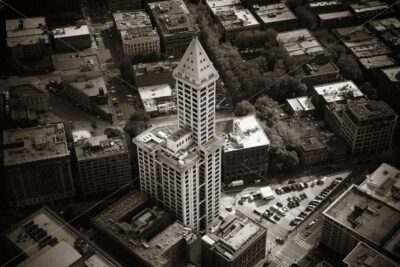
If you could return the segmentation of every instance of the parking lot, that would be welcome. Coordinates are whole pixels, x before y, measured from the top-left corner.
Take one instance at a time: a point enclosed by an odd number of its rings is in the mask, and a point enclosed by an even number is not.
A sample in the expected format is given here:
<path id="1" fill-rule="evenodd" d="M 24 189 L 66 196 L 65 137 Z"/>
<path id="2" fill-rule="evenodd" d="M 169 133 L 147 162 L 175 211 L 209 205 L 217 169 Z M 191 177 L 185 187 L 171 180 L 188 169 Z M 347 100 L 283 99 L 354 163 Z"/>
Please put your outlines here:
<path id="1" fill-rule="evenodd" d="M 268 229 L 268 243 L 284 243 L 291 233 L 295 233 L 299 225 L 314 213 L 322 203 L 329 200 L 329 193 L 346 177 L 350 174 L 350 170 L 336 174 L 320 177 L 309 177 L 302 179 L 303 183 L 283 184 L 276 184 L 270 185 L 272 190 L 274 191 L 273 198 L 269 200 L 261 199 L 258 194 L 260 186 L 249 187 L 233 195 L 223 195 L 221 203 L 225 204 L 222 214 L 227 212 L 231 213 L 238 212 L 256 221 L 261 225 Z M 229 210 L 232 205 L 232 211 L 227 211 L 225 207 L 228 203 Z M 311 222 L 312 225 L 317 221 Z"/>

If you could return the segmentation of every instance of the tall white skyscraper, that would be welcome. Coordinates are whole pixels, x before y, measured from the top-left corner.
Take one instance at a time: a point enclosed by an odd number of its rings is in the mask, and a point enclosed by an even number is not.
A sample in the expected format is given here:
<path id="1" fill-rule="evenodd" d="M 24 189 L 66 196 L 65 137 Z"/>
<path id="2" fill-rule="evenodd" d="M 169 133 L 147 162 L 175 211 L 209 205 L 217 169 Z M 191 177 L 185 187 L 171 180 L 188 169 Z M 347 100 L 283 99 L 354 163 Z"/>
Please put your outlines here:
<path id="1" fill-rule="evenodd" d="M 215 137 L 215 98 L 216 82 L 219 76 L 197 38 L 193 38 L 179 64 L 172 74 L 176 81 L 178 116 L 178 128 L 163 126 L 155 126 L 136 137 L 134 141 L 137 146 L 141 188 L 142 192 L 146 193 L 155 201 L 171 212 L 181 222 L 197 231 L 207 230 L 207 228 L 219 214 L 219 210 L 221 171 L 221 157 L 222 141 Z"/>

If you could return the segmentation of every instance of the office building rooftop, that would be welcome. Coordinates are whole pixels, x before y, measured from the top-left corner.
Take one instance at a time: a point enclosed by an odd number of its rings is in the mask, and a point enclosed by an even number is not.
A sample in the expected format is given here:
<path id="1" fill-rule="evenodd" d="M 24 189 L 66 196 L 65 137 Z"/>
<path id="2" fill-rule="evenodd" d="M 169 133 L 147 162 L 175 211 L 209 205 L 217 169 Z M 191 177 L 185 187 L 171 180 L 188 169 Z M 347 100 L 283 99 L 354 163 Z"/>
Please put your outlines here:
<path id="1" fill-rule="evenodd" d="M 124 41 L 132 40 L 132 39 L 144 37 L 158 36 L 156 31 L 153 27 L 150 18 L 144 10 L 136 10 L 138 11 L 121 12 L 113 14 L 114 21 L 116 25 L 118 32 L 119 30 Z"/>
<path id="2" fill-rule="evenodd" d="M 371 1 L 362 1 L 350 5 L 351 10 L 356 14 L 363 13 L 377 12 L 381 10 L 384 10 L 389 8 L 389 4 L 386 4 L 388 3 L 377 0 L 373 0 Z"/>
<path id="3" fill-rule="evenodd" d="M 160 84 L 158 85 L 149 86 L 143 87 L 139 87 L 138 90 L 144 106 L 146 112 L 152 112 L 157 111 L 164 106 L 169 106 L 170 108 L 175 107 L 175 102 L 173 96 L 173 92 L 169 84 Z"/>
<path id="4" fill-rule="evenodd" d="M 178 34 L 178 33 L 187 32 L 197 33 L 198 29 L 195 23 L 194 19 L 187 8 L 185 3 L 181 0 L 168 0 L 170 1 L 154 2 L 148 4 L 148 5 L 152 14 L 155 19 L 158 26 L 164 36 Z"/>
<path id="5" fill-rule="evenodd" d="M 165 143 L 167 138 L 176 131 L 178 130 L 177 124 L 173 123 L 172 124 L 163 126 L 154 126 L 148 129 L 137 136 L 133 139 L 134 143 L 142 145 L 148 149 L 152 150 L 160 146 Z"/>
<path id="6" fill-rule="evenodd" d="M 239 29 L 244 27 L 255 26 L 259 25 L 259 23 L 252 13 L 241 5 L 233 5 L 229 6 L 223 6 L 212 8 L 214 15 L 218 17 L 221 23 L 225 30 L 229 31 L 230 30 Z"/>
<path id="7" fill-rule="evenodd" d="M 66 27 L 56 28 L 52 30 L 52 35 L 53 35 L 55 39 L 63 38 L 80 36 L 84 35 L 88 35 L 90 34 L 89 29 L 87 25 L 79 25 L 77 26 L 70 26 Z"/>
<path id="8" fill-rule="evenodd" d="M 70 154 L 67 145 L 63 123 L 57 123 L 44 126 L 40 126 L 29 128 L 7 130 L 3 131 L 4 157 L 4 166 L 10 166 L 54 158 L 69 156 Z"/>
<path id="9" fill-rule="evenodd" d="M 290 56 L 307 55 L 311 55 L 322 52 L 325 50 L 317 40 L 311 33 L 308 29 L 301 29 L 299 30 L 290 31 L 286 32 L 278 33 L 277 37 L 277 41 L 284 46 L 284 47 L 288 52 Z"/>
<path id="10" fill-rule="evenodd" d="M 352 185 L 326 209 L 323 213 L 326 216 L 344 227 L 348 229 L 348 231 L 353 232 L 365 239 L 378 246 L 383 245 L 398 227 L 400 220 L 400 211 L 376 199 L 357 187 L 356 185 Z"/>
<path id="11" fill-rule="evenodd" d="M 229 215 L 213 226 L 207 235 L 203 236 L 202 239 L 207 245 L 215 250 L 220 255 L 228 260 L 232 260 L 248 247 L 253 242 L 258 238 L 265 233 L 266 230 L 260 227 L 256 224 L 247 218 L 243 220 L 240 219 L 234 215 Z"/>
<path id="12" fill-rule="evenodd" d="M 107 94 L 107 90 L 105 82 L 103 77 L 101 76 L 94 76 L 77 73 L 78 74 L 67 76 L 63 76 L 62 78 L 64 83 L 66 83 L 70 86 L 79 91 L 84 95 L 88 96 L 89 97 L 100 96 L 104 96 Z"/>
<path id="13" fill-rule="evenodd" d="M 101 135 L 99 136 L 95 136 L 82 139 L 74 143 L 75 150 L 78 161 L 83 160 L 89 160 L 95 158 L 107 157 L 108 156 L 120 153 L 127 153 L 127 148 L 123 137 L 117 137 L 109 138 L 105 135 Z"/>
<path id="14" fill-rule="evenodd" d="M 399 170 L 388 164 L 382 163 L 372 174 L 368 175 L 365 181 L 360 185 L 360 189 L 366 191 L 367 193 L 393 207 L 400 211 L 400 170 Z"/>
<path id="15" fill-rule="evenodd" d="M 225 123 L 221 123 L 217 122 L 217 134 L 223 138 L 224 142 L 223 146 L 225 152 L 251 148 L 261 146 L 268 146 L 270 142 L 262 127 L 254 115 L 248 115 L 248 116 L 237 118 L 230 120 Z"/>
<path id="16" fill-rule="evenodd" d="M 385 18 L 373 20 L 370 22 L 369 23 L 370 27 L 371 27 L 377 31 L 380 32 L 384 32 L 388 30 L 395 29 L 399 29 L 400 27 L 400 20 L 396 17 L 388 17 L 390 18 Z"/>
<path id="17" fill-rule="evenodd" d="M 315 92 L 324 99 L 326 103 L 329 103 L 341 101 L 348 99 L 360 98 L 364 96 L 362 92 L 358 88 L 352 81 L 343 81 L 341 82 L 337 82 L 333 83 L 314 86 Z"/>
<path id="18" fill-rule="evenodd" d="M 321 1 L 309 2 L 308 5 L 312 8 L 323 7 L 328 6 L 332 6 L 343 5 L 343 3 L 339 1 L 334 0 L 331 0 L 327 1 Z"/>
<path id="19" fill-rule="evenodd" d="M 377 55 L 379 56 L 374 56 L 362 58 L 359 59 L 359 62 L 367 69 L 381 68 L 388 67 L 396 65 L 397 61 L 393 58 L 391 56 L 385 55 Z"/>
<path id="20" fill-rule="evenodd" d="M 285 4 L 281 3 L 280 4 L 264 5 L 259 6 L 255 8 L 255 12 L 258 16 L 265 24 L 270 23 L 281 21 L 293 20 L 298 18 L 294 15 L 294 14 Z"/>
<path id="21" fill-rule="evenodd" d="M 400 267 L 391 260 L 363 242 L 359 242 L 355 248 L 347 255 L 343 261 L 347 266 L 352 267 L 377 266 L 394 267 Z"/>
<path id="22" fill-rule="evenodd" d="M 95 71 L 100 72 L 100 66 L 98 58 L 96 54 L 89 54 L 86 52 L 82 52 L 78 53 L 70 53 L 54 54 L 53 59 L 55 70 L 60 72 L 64 75 L 75 73 L 91 71 Z"/>
<path id="23" fill-rule="evenodd" d="M 334 12 L 328 13 L 318 14 L 318 18 L 321 20 L 339 19 L 340 18 L 351 17 L 354 15 L 349 11 L 337 11 L 339 12 Z"/>
<path id="24" fill-rule="evenodd" d="M 388 67 L 396 64 L 393 58 L 391 58 L 392 51 L 374 34 L 367 28 L 363 26 L 352 26 L 350 27 L 337 28 L 332 31 L 337 35 L 337 37 L 342 39 L 342 41 L 347 48 L 356 56 L 361 64 L 367 69 Z"/>
<path id="25" fill-rule="evenodd" d="M 6 20 L 7 44 L 10 48 L 19 45 L 28 45 L 37 43 L 42 42 L 46 44 L 49 43 L 49 38 L 47 33 L 45 29 L 47 25 L 44 17 L 35 17 L 31 18 L 27 18 L 15 19 Z"/>
<path id="26" fill-rule="evenodd" d="M 169 260 L 169 253 L 172 248 L 184 240 L 188 241 L 196 237 L 191 230 L 176 222 L 171 224 L 171 219 L 169 215 L 163 211 L 154 207 L 150 209 L 147 196 L 145 194 L 134 192 L 124 197 L 95 217 L 92 221 L 100 230 L 108 236 L 117 241 L 149 266 L 164 266 Z"/>
<path id="27" fill-rule="evenodd" d="M 400 66 L 396 66 L 394 67 L 382 69 L 383 74 L 391 81 L 394 82 L 400 82 Z"/>
<path id="28" fill-rule="evenodd" d="M 208 8 L 212 8 L 212 9 L 224 6 L 241 5 L 241 1 L 239 0 L 206 0 L 206 4 L 210 7 Z"/>
<path id="29" fill-rule="evenodd" d="M 113 266 L 120 266 L 109 256 L 102 251 L 77 231 L 57 216 L 57 214 L 46 207 L 44 207 L 19 223 L 6 232 L 5 236 L 17 249 L 25 254 L 26 259 L 17 266 L 29 266 L 33 267 L 50 266 L 102 266 L 106 267 Z"/>
<path id="30" fill-rule="evenodd" d="M 392 120 L 398 116 L 394 111 L 386 102 L 382 101 L 369 101 L 364 103 L 349 103 L 346 111 L 348 113 L 355 123 L 365 123 L 374 121 L 383 123 L 386 120 Z"/>

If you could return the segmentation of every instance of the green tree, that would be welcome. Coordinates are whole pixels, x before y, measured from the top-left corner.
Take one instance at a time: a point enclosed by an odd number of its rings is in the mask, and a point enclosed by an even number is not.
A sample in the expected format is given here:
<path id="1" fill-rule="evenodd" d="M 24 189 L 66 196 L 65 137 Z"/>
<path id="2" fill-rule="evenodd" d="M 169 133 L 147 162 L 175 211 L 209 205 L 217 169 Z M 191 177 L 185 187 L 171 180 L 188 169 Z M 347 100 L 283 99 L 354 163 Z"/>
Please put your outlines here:
<path id="1" fill-rule="evenodd" d="M 360 80 L 362 76 L 362 73 L 358 63 L 354 56 L 350 55 L 346 54 L 348 55 L 341 56 L 337 62 L 337 65 L 342 75 L 345 79 L 356 81 Z"/>
<path id="2" fill-rule="evenodd" d="M 377 98 L 378 94 L 377 89 L 370 84 L 369 82 L 366 82 L 360 86 L 360 90 L 367 96 L 368 96 L 369 99 L 373 100 Z"/>
<path id="3" fill-rule="evenodd" d="M 235 115 L 238 116 L 244 116 L 250 114 L 255 114 L 256 112 L 255 107 L 249 101 L 245 100 L 238 103 L 235 109 Z"/>

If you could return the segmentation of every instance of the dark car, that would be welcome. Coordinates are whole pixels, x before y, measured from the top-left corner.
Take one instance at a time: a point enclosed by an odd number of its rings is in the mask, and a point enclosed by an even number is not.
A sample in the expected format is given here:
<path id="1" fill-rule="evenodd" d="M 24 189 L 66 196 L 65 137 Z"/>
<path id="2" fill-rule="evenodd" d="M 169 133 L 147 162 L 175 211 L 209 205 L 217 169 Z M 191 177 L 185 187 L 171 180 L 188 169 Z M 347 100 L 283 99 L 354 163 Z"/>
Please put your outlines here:
<path id="1" fill-rule="evenodd" d="M 295 181 L 291 179 L 291 180 L 288 181 L 288 184 L 295 184 L 297 182 Z"/>

